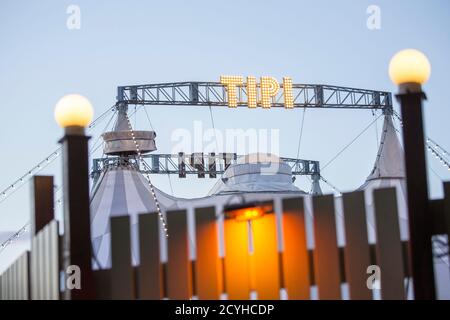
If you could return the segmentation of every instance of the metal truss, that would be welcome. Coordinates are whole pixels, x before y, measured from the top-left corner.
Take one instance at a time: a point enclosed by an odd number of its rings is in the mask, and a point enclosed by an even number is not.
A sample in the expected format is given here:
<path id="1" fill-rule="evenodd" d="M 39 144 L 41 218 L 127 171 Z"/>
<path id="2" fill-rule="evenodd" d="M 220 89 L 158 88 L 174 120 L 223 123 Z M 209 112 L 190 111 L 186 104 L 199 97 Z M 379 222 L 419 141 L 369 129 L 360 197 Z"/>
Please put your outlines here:
<path id="1" fill-rule="evenodd" d="M 234 153 L 222 153 L 218 154 L 212 153 L 208 154 L 198 153 L 194 153 L 189 155 L 182 153 L 177 154 L 147 154 L 142 156 L 146 161 L 140 164 L 134 156 L 126 157 L 112 157 L 93 159 L 93 169 L 91 176 L 96 182 L 102 171 L 110 167 L 116 167 L 122 165 L 133 165 L 135 168 L 143 173 L 154 174 L 177 174 L 180 178 L 184 178 L 188 175 L 196 175 L 200 178 L 205 178 L 206 174 L 211 178 L 215 178 L 219 175 L 223 174 L 230 164 L 236 163 L 238 156 Z M 317 161 L 289 158 L 280 158 L 291 166 L 293 175 L 320 175 L 319 162 Z"/>
<path id="2" fill-rule="evenodd" d="M 169 83 L 127 86 L 122 86 L 118 87 L 117 103 L 144 105 L 168 105 L 191 106 L 228 106 L 226 87 L 218 82 L 177 82 L 175 83 Z M 359 109 L 375 109 L 392 110 L 392 96 L 390 92 L 378 91 L 326 85 L 307 84 L 293 84 L 292 87 L 295 108 L 318 108 Z M 247 107 L 247 94 L 245 86 L 237 86 L 236 91 L 239 107 Z M 281 83 L 279 93 L 272 100 L 272 107 L 284 107 L 283 90 L 283 85 Z"/>

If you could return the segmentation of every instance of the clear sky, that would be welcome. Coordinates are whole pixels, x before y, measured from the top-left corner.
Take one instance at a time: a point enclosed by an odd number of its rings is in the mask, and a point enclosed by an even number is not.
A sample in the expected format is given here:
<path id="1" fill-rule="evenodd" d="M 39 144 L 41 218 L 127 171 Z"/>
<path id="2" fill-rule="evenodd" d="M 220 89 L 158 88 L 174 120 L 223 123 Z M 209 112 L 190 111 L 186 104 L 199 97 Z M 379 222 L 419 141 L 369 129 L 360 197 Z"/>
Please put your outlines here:
<path id="1" fill-rule="evenodd" d="M 97 116 L 114 104 L 117 85 L 183 81 L 218 81 L 220 74 L 284 77 L 291 76 L 295 83 L 316 83 L 395 91 L 386 71 L 392 54 L 403 48 L 416 48 L 426 53 L 432 64 L 432 77 L 425 87 L 428 97 L 425 108 L 427 134 L 450 150 L 449 132 L 450 107 L 447 99 L 450 68 L 450 2 L 446 0 L 416 1 L 409 0 L 273 1 L 70 1 L 44 1 L 2 0 L 0 4 L 0 106 L 1 114 L 0 137 L 0 189 L 4 188 L 53 151 L 62 132 L 53 119 L 54 105 L 61 96 L 70 93 L 80 93 L 92 100 Z M 371 111 L 308 110 L 306 114 L 300 156 L 326 163 L 375 118 Z M 230 110 L 225 108 L 213 110 L 216 128 L 223 130 L 231 128 L 280 129 L 280 155 L 290 157 L 296 157 L 302 110 Z M 373 166 L 382 123 L 380 121 L 362 136 L 324 171 L 323 175 L 342 191 L 354 190 L 362 184 Z M 177 129 L 193 130 L 193 121 L 200 120 L 205 128 L 211 128 L 210 116 L 206 108 L 161 106 L 147 108 L 156 133 L 160 153 L 172 151 L 171 133 Z M 0 241 L 10 231 L 16 230 L 29 220 L 29 188 L 27 184 L 0 205 Z M 171 177 L 174 194 L 188 197 L 201 196 L 209 190 L 215 180 L 188 179 L 184 181 Z M 429 162 L 434 171 L 429 174 L 431 195 L 441 196 L 441 179 L 450 180 L 450 174 L 431 156 Z M 82 13 L 80 30 L 69 30 L 66 25 L 68 5 L 78 5 Z M 368 30 L 366 23 L 369 16 L 366 12 L 368 5 L 377 5 L 381 10 L 381 29 Z M 55 175 L 56 183 L 60 186 L 61 162 L 57 161 L 42 172 Z M 154 177 L 155 185 L 171 194 L 167 176 Z M 137 112 L 137 128 L 149 128 L 144 112 Z M 299 186 L 309 188 L 309 182 L 299 178 Z M 92 133 L 94 142 L 104 125 Z M 9 255 L 0 253 L 0 262 Z"/>

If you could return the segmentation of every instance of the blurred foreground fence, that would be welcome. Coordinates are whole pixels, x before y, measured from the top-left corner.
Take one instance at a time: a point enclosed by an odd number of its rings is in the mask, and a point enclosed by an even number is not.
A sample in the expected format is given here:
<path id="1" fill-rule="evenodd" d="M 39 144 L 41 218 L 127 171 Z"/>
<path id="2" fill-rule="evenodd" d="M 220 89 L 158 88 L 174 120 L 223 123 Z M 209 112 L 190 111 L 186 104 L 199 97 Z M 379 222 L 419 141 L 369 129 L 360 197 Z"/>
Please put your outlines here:
<path id="1" fill-rule="evenodd" d="M 167 211 L 167 221 L 170 235 L 167 241 L 167 262 L 160 261 L 159 217 L 154 212 L 139 215 L 139 266 L 132 266 L 131 240 L 129 216 L 112 217 L 111 222 L 111 269 L 94 271 L 98 299 L 190 299 L 194 297 L 201 299 L 249 299 L 251 291 L 256 293 L 258 299 L 280 299 L 280 289 L 285 289 L 288 299 L 310 299 L 311 286 L 317 286 L 318 299 L 341 299 L 341 284 L 348 284 L 349 299 L 373 299 L 372 290 L 368 288 L 368 267 L 374 265 L 380 268 L 381 299 L 406 299 L 405 281 L 410 276 L 408 252 L 408 242 L 401 242 L 395 188 L 374 190 L 376 244 L 369 244 L 367 231 L 364 193 L 360 191 L 343 194 L 345 247 L 338 247 L 334 201 L 333 195 L 312 197 L 314 249 L 308 249 L 305 219 L 304 198 L 300 197 L 283 199 L 281 213 L 282 239 L 277 233 L 277 220 L 275 214 L 267 214 L 250 222 L 239 222 L 233 219 L 225 219 L 223 229 L 224 257 L 220 257 L 219 252 L 218 212 L 212 207 L 195 208 L 195 238 L 193 244 L 188 238 L 187 210 Z M 31 252 L 25 253 L 0 276 L 1 288 L 1 299 L 62 299 L 60 278 L 62 254 L 58 232 L 57 222 L 53 220 L 32 238 Z M 450 201 L 449 184 L 446 183 L 446 199 L 432 201 L 430 212 L 433 216 L 433 234 L 449 234 L 450 226 L 449 220 Z M 189 258 L 189 246 L 195 246 L 196 256 L 195 261 Z M 248 239 L 250 229 L 252 237 L 251 248 Z M 278 250 L 281 238 L 283 251 Z"/>

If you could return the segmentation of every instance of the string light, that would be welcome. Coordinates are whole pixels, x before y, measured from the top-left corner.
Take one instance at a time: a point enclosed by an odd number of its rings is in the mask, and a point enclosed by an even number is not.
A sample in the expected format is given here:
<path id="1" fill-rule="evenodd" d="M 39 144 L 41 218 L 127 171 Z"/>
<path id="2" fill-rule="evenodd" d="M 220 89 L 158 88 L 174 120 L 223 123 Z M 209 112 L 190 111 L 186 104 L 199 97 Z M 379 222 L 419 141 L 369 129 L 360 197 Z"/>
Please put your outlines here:
<path id="1" fill-rule="evenodd" d="M 166 237 L 168 237 L 168 235 L 167 231 L 168 231 L 166 222 L 164 218 L 155 192 L 154 187 L 151 181 L 150 176 L 148 172 L 145 173 L 151 192 L 152 196 L 156 206 L 157 212 L 158 214 L 164 229 Z M 140 163 L 145 163 L 140 150 L 139 145 L 136 140 L 133 128 L 132 127 L 131 123 L 127 114 L 125 113 L 126 118 L 130 133 L 131 136 L 135 146 L 138 159 Z"/>
<path id="2" fill-rule="evenodd" d="M 21 228 L 10 237 L 6 240 L 0 245 L 0 252 L 2 251 L 9 245 L 14 241 L 21 237 L 26 231 L 29 226 L 29 222 L 28 222 Z"/>
<path id="3" fill-rule="evenodd" d="M 445 168 L 450 171 L 450 164 L 447 160 L 443 158 L 443 156 L 439 154 L 439 152 L 432 147 L 431 144 L 427 143 L 427 148 L 436 158 L 437 159 L 442 163 Z"/>
<path id="4" fill-rule="evenodd" d="M 32 176 L 36 174 L 47 166 L 51 163 L 57 158 L 58 158 L 61 153 L 62 147 L 60 147 L 53 152 L 43 160 L 25 174 L 12 183 L 12 184 L 1 192 L 2 198 L 0 199 L 0 203 L 7 199 L 11 195 L 17 190 L 25 184 Z M 115 106 L 109 108 L 89 125 L 88 128 L 91 129 L 95 127 L 99 122 L 102 119 L 110 112 L 115 110 Z"/>
<path id="5" fill-rule="evenodd" d="M 20 177 L 0 193 L 4 196 L 0 199 L 0 203 L 6 199 L 27 182 L 31 177 L 39 172 L 55 160 L 59 155 L 59 151 L 61 148 L 60 146 L 59 148 L 31 169 L 25 174 Z"/>
<path id="6" fill-rule="evenodd" d="M 30 225 L 30 221 L 28 221 L 22 228 L 17 231 L 0 245 L 0 253 L 8 246 L 21 237 L 27 230 L 27 229 Z M 62 196 L 55 201 L 55 207 L 56 207 L 61 204 L 62 204 Z M 61 191 L 61 186 L 54 191 L 55 195 L 60 189 Z"/>
<path id="7" fill-rule="evenodd" d="M 448 153 L 442 146 L 437 143 L 432 139 L 428 137 L 426 139 L 426 144 L 427 150 L 433 154 L 440 162 L 446 169 L 450 171 L 450 161 L 449 161 L 445 158 L 448 154 Z M 394 115 L 398 120 L 401 126 L 403 126 L 403 122 L 400 116 L 397 112 L 394 111 Z"/>
<path id="8" fill-rule="evenodd" d="M 17 240 L 23 235 L 24 235 L 30 225 L 30 222 L 27 222 L 24 226 L 17 231 L 1 244 L 0 245 L 0 253 L 8 246 L 12 244 L 13 242 Z M 62 202 L 61 198 L 59 198 L 56 202 L 56 206 L 61 204 Z M 55 192 L 55 193 L 59 191 L 59 189 Z"/>
<path id="9" fill-rule="evenodd" d="M 15 182 L 11 185 L 18 185 L 19 181 L 19 187 L 15 188 L 11 188 L 11 186 L 7 188 L 1 192 L 2 199 L 0 199 L 0 203 L 9 197 L 14 191 L 19 189 L 23 185 L 35 174 L 48 165 L 60 155 L 60 151 L 63 147 L 59 147 L 59 148 L 38 164 L 21 177 Z M 28 223 L 16 232 L 9 238 L 0 245 L 0 253 L 9 245 L 14 241 L 21 237 L 24 234 L 30 223 L 31 222 L 26 222 Z M 90 129 L 94 128 L 96 124 L 98 124 L 100 119 L 101 119 L 111 111 L 115 111 L 115 105 L 106 111 L 91 123 L 88 128 Z M 61 198 L 56 201 L 56 206 L 62 203 Z M 59 187 L 55 192 L 56 194 L 60 189 Z"/>

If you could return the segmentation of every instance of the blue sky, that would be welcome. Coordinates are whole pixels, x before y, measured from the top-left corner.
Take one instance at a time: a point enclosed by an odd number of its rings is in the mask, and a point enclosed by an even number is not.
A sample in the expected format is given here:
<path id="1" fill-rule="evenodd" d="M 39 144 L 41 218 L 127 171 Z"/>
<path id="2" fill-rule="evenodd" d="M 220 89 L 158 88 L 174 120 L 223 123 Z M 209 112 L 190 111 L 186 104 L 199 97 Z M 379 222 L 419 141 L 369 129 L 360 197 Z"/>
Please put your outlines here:
<path id="1" fill-rule="evenodd" d="M 395 91 L 386 71 L 392 54 L 403 48 L 416 48 L 426 53 L 432 63 L 432 77 L 425 87 L 428 97 L 425 107 L 426 128 L 427 134 L 450 150 L 449 132 L 448 75 L 450 71 L 450 2 L 446 0 L 416 1 L 407 0 L 275 1 L 83 1 L 42 1 L 2 0 L 0 6 L 0 108 L 1 112 L 0 139 L 0 189 L 4 188 L 55 149 L 62 132 L 53 119 L 54 105 L 61 96 L 70 93 L 81 93 L 90 99 L 98 115 L 114 104 L 117 85 L 183 81 L 218 81 L 221 74 L 262 76 L 269 75 L 281 80 L 283 76 L 291 76 L 295 83 L 316 83 Z M 307 110 L 300 157 L 317 160 L 324 164 L 375 118 L 370 111 Z M 230 128 L 280 129 L 280 155 L 296 157 L 301 115 L 301 110 L 244 110 L 214 109 L 215 126 L 222 130 Z M 323 172 L 324 176 L 341 190 L 353 190 L 361 185 L 371 170 L 377 150 L 376 126 L 369 130 Z M 148 109 L 157 137 L 159 152 L 171 152 L 171 133 L 178 128 L 192 130 L 194 121 L 201 120 L 206 128 L 211 125 L 209 112 L 204 108 L 159 106 Z M 0 231 L 16 230 L 30 218 L 29 186 L 26 185 L 0 205 Z M 208 191 L 214 181 L 180 180 L 172 176 L 174 193 L 184 196 L 200 196 Z M 429 162 L 434 171 L 429 174 L 431 194 L 436 197 L 442 194 L 440 177 L 449 181 L 450 173 L 430 156 Z M 67 8 L 72 3 L 81 8 L 81 30 L 70 30 L 66 28 Z M 370 30 L 366 27 L 367 7 L 373 4 L 381 8 L 381 30 Z M 59 160 L 42 172 L 55 175 L 56 183 L 60 185 L 61 165 Z M 168 177 L 154 177 L 156 186 L 170 193 Z M 149 128 L 143 112 L 136 120 L 137 128 Z M 93 134 L 95 142 L 103 123 Z M 299 186 L 307 186 L 306 181 L 299 181 Z M 381 120 L 378 124 L 378 135 L 382 124 Z"/>

